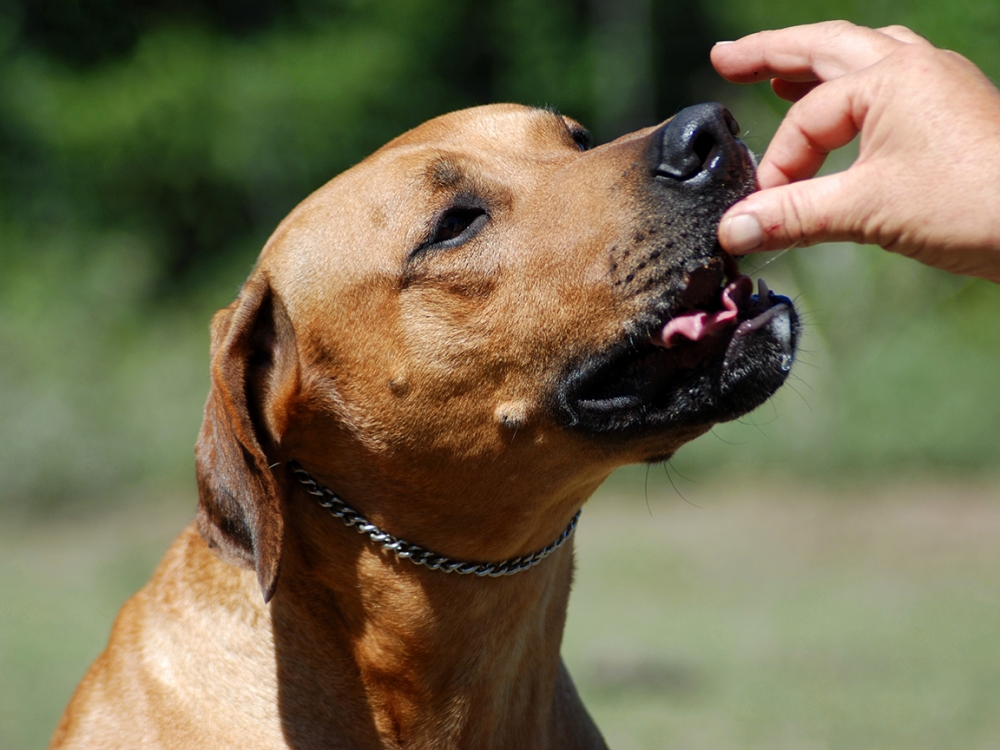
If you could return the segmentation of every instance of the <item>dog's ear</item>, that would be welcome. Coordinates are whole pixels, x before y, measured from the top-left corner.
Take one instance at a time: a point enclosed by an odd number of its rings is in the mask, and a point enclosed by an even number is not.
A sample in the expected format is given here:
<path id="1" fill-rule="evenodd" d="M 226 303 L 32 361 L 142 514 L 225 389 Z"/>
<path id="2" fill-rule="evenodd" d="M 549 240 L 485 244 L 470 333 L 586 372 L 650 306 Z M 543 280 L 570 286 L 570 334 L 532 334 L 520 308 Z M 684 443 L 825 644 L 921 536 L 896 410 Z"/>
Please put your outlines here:
<path id="1" fill-rule="evenodd" d="M 211 385 L 196 449 L 196 466 L 199 491 L 198 531 L 226 562 L 255 570 L 266 602 L 271 599 L 277 583 L 283 542 L 283 482 L 272 471 L 280 438 L 279 430 L 290 394 L 297 386 L 298 370 L 293 328 L 284 307 L 265 279 L 256 275 L 245 285 L 235 303 L 215 314 L 211 329 Z"/>

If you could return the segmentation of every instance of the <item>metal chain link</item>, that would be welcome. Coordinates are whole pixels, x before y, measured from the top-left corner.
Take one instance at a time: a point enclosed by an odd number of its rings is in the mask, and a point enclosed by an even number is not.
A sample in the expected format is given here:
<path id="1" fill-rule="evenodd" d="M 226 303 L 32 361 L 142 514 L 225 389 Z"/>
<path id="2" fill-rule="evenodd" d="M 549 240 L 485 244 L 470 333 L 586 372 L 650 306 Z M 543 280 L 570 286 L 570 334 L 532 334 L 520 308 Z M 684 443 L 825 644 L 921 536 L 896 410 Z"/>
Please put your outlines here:
<path id="1" fill-rule="evenodd" d="M 581 512 L 575 514 L 567 526 L 553 542 L 532 554 L 495 563 L 481 563 L 455 560 L 428 550 L 418 545 L 399 539 L 369 522 L 362 514 L 346 505 L 333 491 L 320 484 L 295 461 L 288 463 L 289 470 L 309 494 L 317 498 L 319 505 L 359 533 L 367 536 L 378 545 L 415 564 L 434 570 L 462 575 L 472 574 L 481 577 L 498 577 L 511 575 L 534 567 L 566 542 L 574 532 Z"/>

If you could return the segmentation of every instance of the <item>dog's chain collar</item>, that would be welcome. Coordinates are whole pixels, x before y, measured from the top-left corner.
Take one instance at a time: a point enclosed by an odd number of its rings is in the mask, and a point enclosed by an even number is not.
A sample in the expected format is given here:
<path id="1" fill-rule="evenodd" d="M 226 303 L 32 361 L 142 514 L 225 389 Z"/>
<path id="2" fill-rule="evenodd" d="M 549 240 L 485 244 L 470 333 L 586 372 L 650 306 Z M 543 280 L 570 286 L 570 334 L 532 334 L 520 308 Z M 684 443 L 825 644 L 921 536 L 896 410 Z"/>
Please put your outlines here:
<path id="1" fill-rule="evenodd" d="M 288 465 L 289 470 L 307 492 L 317 498 L 319 505 L 359 533 L 367 536 L 376 544 L 415 564 L 434 570 L 462 575 L 472 574 L 481 577 L 498 577 L 516 574 L 534 567 L 560 547 L 572 536 L 580 516 L 580 510 L 575 514 L 567 526 L 555 540 L 545 547 L 531 554 L 495 563 L 487 563 L 460 561 L 435 553 L 420 546 L 397 538 L 368 521 L 362 514 L 346 505 L 333 491 L 320 484 L 295 461 L 290 461 Z"/>

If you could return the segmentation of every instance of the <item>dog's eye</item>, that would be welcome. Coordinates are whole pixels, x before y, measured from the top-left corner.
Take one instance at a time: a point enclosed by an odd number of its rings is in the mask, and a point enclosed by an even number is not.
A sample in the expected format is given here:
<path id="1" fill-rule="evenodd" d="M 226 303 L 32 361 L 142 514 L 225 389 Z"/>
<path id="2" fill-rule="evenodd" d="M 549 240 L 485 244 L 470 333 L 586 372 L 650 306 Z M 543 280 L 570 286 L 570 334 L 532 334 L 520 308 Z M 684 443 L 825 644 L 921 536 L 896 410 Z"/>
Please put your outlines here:
<path id="1" fill-rule="evenodd" d="M 413 260 L 430 250 L 441 250 L 457 247 L 468 241 L 479 232 L 489 219 L 489 215 L 486 209 L 480 206 L 466 204 L 453 206 L 445 211 L 438 219 L 432 231 L 422 243 L 411 251 L 409 258 Z"/>
<path id="2" fill-rule="evenodd" d="M 434 245 L 455 240 L 463 241 L 469 237 L 483 225 L 488 215 L 484 209 L 476 207 L 455 207 L 448 210 L 441 218 L 438 223 L 433 236 L 428 244 Z"/>
<path id="3" fill-rule="evenodd" d="M 590 134 L 587 130 L 581 129 L 572 129 L 571 134 L 574 141 L 581 151 L 586 151 L 593 147 L 593 142 Z"/>

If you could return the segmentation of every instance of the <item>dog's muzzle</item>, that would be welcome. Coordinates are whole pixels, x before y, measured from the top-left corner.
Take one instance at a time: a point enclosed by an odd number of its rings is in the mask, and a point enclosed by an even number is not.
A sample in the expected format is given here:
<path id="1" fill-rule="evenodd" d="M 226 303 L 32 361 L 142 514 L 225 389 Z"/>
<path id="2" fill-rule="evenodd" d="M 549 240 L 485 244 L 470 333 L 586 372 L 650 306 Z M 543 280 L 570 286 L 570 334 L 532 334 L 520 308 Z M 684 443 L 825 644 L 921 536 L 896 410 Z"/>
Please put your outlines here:
<path id="1" fill-rule="evenodd" d="M 615 341 L 571 364 L 554 395 L 558 413 L 566 426 L 592 434 L 641 435 L 708 425 L 737 418 L 763 403 L 786 379 L 795 355 L 800 326 L 791 299 L 771 292 L 763 281 L 755 295 L 751 280 L 739 273 L 736 260 L 722 251 L 717 240 L 718 223 L 725 210 L 755 190 L 755 163 L 747 147 L 737 138 L 739 126 L 723 105 L 712 103 L 687 108 L 653 132 L 645 152 L 646 182 L 637 190 L 643 209 L 637 221 L 639 229 L 625 251 L 618 245 L 611 249 L 611 281 L 624 303 L 635 310 Z"/>

